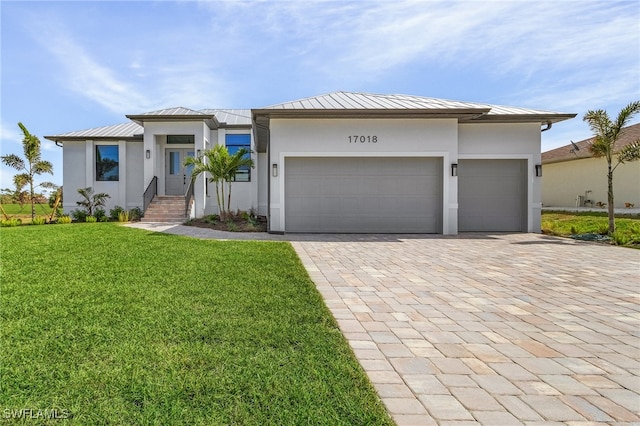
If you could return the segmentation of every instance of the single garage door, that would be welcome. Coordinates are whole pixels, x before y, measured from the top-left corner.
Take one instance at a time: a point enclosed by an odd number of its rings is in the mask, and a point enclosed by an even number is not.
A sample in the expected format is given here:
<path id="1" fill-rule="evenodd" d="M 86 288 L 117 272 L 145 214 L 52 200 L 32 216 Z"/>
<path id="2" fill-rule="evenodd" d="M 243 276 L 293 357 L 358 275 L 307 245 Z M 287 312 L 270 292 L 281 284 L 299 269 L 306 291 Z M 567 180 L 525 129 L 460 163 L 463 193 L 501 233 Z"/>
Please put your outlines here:
<path id="1" fill-rule="evenodd" d="M 442 233 L 442 160 L 438 158 L 380 158 L 328 157 L 296 158 L 285 159 L 285 232 L 372 233 Z"/>
<path id="2" fill-rule="evenodd" d="M 458 224 L 460 232 L 485 231 L 526 232 L 527 228 L 527 160 L 459 160 L 458 171 Z"/>

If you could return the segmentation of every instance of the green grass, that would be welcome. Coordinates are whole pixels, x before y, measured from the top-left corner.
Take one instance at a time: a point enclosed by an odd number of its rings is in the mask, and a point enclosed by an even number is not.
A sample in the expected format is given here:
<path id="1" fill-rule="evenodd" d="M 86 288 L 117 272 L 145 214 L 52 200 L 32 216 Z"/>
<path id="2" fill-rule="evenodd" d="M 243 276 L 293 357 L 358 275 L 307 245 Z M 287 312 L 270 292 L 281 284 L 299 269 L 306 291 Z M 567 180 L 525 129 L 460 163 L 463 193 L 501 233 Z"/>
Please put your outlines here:
<path id="1" fill-rule="evenodd" d="M 608 217 L 606 212 L 570 212 L 546 211 L 542 213 L 542 232 L 554 235 L 567 236 L 579 234 L 606 234 L 608 230 Z M 636 215 L 621 215 L 616 217 L 616 233 L 613 237 L 614 243 L 630 247 L 640 248 L 640 216 Z"/>
<path id="2" fill-rule="evenodd" d="M 2 204 L 2 207 L 9 216 L 14 215 L 22 217 L 23 216 L 30 218 L 31 214 L 31 204 L 28 203 L 21 206 L 18 204 Z M 36 204 L 35 207 L 36 211 L 36 215 L 50 215 L 52 210 L 48 204 Z"/>
<path id="3" fill-rule="evenodd" d="M 183 424 L 187 425 L 393 424 L 289 243 L 263 242 L 204 241 L 127 228 L 109 223 L 0 228 L 2 264 L 1 275 L 0 409 L 68 410 L 73 424 Z"/>

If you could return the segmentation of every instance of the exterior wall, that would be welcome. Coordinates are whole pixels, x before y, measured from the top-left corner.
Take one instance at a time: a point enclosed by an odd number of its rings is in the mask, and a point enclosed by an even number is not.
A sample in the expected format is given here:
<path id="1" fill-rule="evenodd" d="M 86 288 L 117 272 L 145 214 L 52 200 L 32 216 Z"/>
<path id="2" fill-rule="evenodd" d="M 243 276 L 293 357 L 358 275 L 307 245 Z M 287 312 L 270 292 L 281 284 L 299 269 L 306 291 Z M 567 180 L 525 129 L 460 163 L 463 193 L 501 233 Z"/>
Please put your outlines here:
<path id="1" fill-rule="evenodd" d="M 270 177 L 270 231 L 281 232 L 285 229 L 284 217 L 285 207 L 284 203 L 285 157 L 327 157 L 348 156 L 357 157 L 418 156 L 443 158 L 443 234 L 457 234 L 456 181 L 451 176 L 449 164 L 458 156 L 458 127 L 456 119 L 272 119 L 270 123 L 270 163 L 266 166 L 269 171 L 274 163 L 278 165 L 278 177 Z M 354 135 L 377 136 L 377 142 L 349 143 L 349 137 Z"/>
<path id="2" fill-rule="evenodd" d="M 126 204 L 121 206 L 128 210 L 137 207 L 142 209 L 143 205 L 143 194 L 145 189 L 144 185 L 143 176 L 144 171 L 142 166 L 144 162 L 143 143 L 139 142 L 128 142 L 127 144 L 126 175 Z"/>
<path id="3" fill-rule="evenodd" d="M 543 192 L 542 198 L 544 207 L 575 207 L 577 195 L 585 196 L 585 191 L 592 191 L 588 197 L 594 202 L 600 202 L 607 203 L 607 166 L 605 158 L 586 158 L 543 165 Z M 625 202 L 635 204 L 636 207 L 640 207 L 640 161 L 619 165 L 614 172 L 614 208 L 625 208 Z"/>
<path id="4" fill-rule="evenodd" d="M 258 160 L 255 172 L 257 179 L 258 201 L 257 210 L 258 215 L 263 216 L 267 216 L 268 195 L 269 173 L 270 173 L 268 165 L 268 155 L 265 153 L 259 153 L 257 156 Z"/>
<path id="5" fill-rule="evenodd" d="M 86 160 L 86 143 L 83 141 L 63 142 L 63 207 L 64 213 L 68 214 L 78 207 L 75 201 L 80 201 L 81 196 L 77 193 L 77 189 L 89 186 L 86 182 L 86 169 L 94 166 Z"/>
<path id="6" fill-rule="evenodd" d="M 528 170 L 527 205 L 528 215 L 527 232 L 540 232 L 541 210 L 542 205 L 541 192 L 541 178 L 535 176 L 535 164 L 541 164 L 541 135 L 539 123 L 507 123 L 501 124 L 476 123 L 472 124 L 460 124 L 459 129 L 459 159 L 523 159 L 528 161 Z"/>
<path id="7" fill-rule="evenodd" d="M 138 142 L 115 141 L 88 141 L 69 141 L 63 142 L 63 180 L 64 194 L 63 209 L 66 214 L 79 208 L 76 202 L 82 200 L 77 190 L 81 188 L 92 187 L 96 193 L 104 192 L 110 195 L 105 204 L 104 208 L 108 214 L 110 209 L 118 205 L 127 209 L 138 207 L 142 207 L 142 170 L 140 166 L 142 159 L 142 144 Z M 119 173 L 119 181 L 95 181 L 95 147 L 101 145 L 118 145 Z"/>

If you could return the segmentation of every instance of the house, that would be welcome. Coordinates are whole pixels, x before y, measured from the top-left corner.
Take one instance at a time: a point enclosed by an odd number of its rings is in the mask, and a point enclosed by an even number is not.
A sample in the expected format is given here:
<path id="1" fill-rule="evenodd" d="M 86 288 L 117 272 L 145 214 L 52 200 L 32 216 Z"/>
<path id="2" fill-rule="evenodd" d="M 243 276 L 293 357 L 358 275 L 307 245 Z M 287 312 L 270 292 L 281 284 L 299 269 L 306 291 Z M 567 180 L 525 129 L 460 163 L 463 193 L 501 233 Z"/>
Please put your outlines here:
<path id="1" fill-rule="evenodd" d="M 557 122 L 575 117 L 571 114 L 413 96 L 336 92 L 251 110 L 192 110 L 185 108 L 174 108 L 126 116 L 128 123 L 45 137 L 63 147 L 64 208 L 66 212 L 76 208 L 75 189 L 88 186 L 111 195 L 110 206 L 150 208 L 166 196 L 175 197 L 188 215 L 197 217 L 218 212 L 213 184 L 207 184 L 201 175 L 190 187 L 190 171 L 183 166 L 184 158 L 198 154 L 218 143 L 233 148 L 250 147 L 256 168 L 239 173 L 233 185 L 232 209 L 252 210 L 268 218 L 270 232 L 401 233 L 438 233 L 449 235 L 471 231 L 539 232 L 541 207 L 540 156 L 541 133 Z"/>
<path id="2" fill-rule="evenodd" d="M 542 162 L 544 170 L 542 181 L 543 191 L 542 201 L 545 207 L 595 207 L 607 202 L 607 162 L 605 158 L 593 158 L 589 147 L 594 141 L 594 137 L 542 153 Z M 635 162 L 621 164 L 614 172 L 614 192 L 615 208 L 623 208 L 633 206 L 640 207 L 640 162 Z M 625 128 L 615 147 L 616 152 L 625 146 L 640 139 L 640 123 Z M 614 155 L 614 165 L 617 160 Z"/>

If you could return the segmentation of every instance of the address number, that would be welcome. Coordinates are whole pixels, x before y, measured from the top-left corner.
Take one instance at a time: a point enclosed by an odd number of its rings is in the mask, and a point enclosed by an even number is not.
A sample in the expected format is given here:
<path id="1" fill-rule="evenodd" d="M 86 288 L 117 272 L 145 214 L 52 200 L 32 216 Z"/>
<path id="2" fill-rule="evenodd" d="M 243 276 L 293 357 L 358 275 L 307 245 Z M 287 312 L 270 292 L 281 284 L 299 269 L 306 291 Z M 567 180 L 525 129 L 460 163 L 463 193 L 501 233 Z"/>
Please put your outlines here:
<path id="1" fill-rule="evenodd" d="M 360 144 L 369 143 L 377 143 L 378 139 L 377 135 L 371 136 L 373 135 L 351 135 L 353 136 L 348 136 L 349 142 L 350 143 L 362 143 Z"/>

